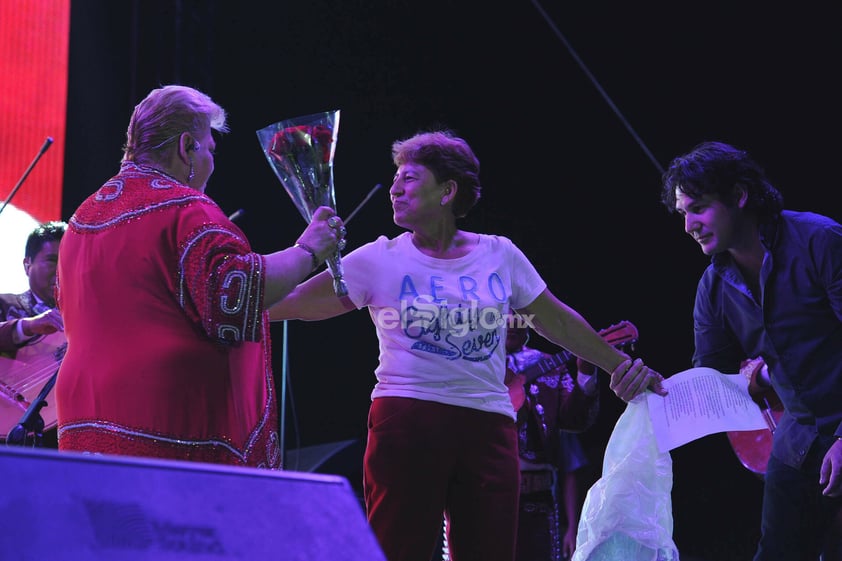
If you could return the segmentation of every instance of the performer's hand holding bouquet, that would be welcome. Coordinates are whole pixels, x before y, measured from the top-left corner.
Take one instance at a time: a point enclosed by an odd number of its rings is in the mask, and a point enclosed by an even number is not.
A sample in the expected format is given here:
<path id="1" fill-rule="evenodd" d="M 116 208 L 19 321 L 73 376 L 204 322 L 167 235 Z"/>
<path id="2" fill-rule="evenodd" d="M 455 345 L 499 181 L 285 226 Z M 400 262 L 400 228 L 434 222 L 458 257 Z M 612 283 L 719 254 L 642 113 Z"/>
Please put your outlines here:
<path id="1" fill-rule="evenodd" d="M 300 213 L 308 223 L 312 221 L 314 211 L 322 205 L 336 210 L 333 173 L 333 162 L 338 134 L 340 110 L 336 110 L 279 121 L 256 132 L 267 160 Z M 338 251 L 326 261 L 334 280 L 334 290 L 338 296 L 347 295 L 347 288 L 344 281 L 340 253 L 345 246 L 344 235 L 338 245 Z"/>

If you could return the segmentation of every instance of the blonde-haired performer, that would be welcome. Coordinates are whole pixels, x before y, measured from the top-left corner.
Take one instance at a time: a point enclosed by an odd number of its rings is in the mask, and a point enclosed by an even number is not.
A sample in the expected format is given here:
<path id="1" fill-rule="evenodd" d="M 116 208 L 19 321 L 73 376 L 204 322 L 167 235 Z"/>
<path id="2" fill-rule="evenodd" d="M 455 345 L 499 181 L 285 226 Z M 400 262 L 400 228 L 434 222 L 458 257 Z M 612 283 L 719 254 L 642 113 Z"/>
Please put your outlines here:
<path id="1" fill-rule="evenodd" d="M 58 304 L 65 321 L 68 350 L 60 369 L 56 389 L 60 450 L 123 454 L 273 468 L 280 467 L 281 456 L 266 309 L 283 297 L 337 249 L 341 230 L 328 224 L 335 212 L 320 207 L 294 246 L 265 256 L 253 251 L 243 233 L 204 192 L 214 168 L 215 133 L 227 132 L 226 112 L 206 94 L 185 86 L 169 85 L 154 90 L 136 106 L 129 124 L 123 160 L 119 172 L 83 202 L 70 219 L 58 265 Z"/>

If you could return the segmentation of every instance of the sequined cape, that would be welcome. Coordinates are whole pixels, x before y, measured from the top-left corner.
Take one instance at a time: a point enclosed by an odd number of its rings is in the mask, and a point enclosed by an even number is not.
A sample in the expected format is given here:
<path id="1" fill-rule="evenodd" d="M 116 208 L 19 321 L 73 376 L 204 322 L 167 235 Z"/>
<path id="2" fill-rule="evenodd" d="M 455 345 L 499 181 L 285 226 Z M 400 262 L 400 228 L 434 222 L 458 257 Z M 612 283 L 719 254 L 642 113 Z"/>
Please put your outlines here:
<path id="1" fill-rule="evenodd" d="M 262 305 L 265 259 L 252 251 L 244 235 L 209 197 L 154 169 L 123 162 L 120 172 L 80 205 L 72 217 L 59 250 L 57 304 L 64 317 L 68 347 L 56 384 L 60 450 L 143 456 L 273 468 L 279 468 L 281 459 L 267 314 Z"/>

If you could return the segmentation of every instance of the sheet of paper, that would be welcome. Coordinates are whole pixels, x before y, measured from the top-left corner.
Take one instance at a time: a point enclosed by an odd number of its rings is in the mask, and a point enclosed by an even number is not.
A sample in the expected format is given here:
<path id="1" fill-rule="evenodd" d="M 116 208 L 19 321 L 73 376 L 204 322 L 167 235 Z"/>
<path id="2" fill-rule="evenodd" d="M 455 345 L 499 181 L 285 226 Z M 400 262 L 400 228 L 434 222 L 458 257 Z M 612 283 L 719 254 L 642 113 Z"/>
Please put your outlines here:
<path id="1" fill-rule="evenodd" d="M 751 400 L 748 391 L 748 380 L 741 374 L 724 374 L 712 368 L 699 367 L 676 373 L 665 380 L 664 387 L 670 392 L 664 397 L 651 392 L 647 394 L 649 410 L 659 451 L 663 453 L 704 436 L 718 432 L 765 429 L 768 425 L 758 405 Z"/>

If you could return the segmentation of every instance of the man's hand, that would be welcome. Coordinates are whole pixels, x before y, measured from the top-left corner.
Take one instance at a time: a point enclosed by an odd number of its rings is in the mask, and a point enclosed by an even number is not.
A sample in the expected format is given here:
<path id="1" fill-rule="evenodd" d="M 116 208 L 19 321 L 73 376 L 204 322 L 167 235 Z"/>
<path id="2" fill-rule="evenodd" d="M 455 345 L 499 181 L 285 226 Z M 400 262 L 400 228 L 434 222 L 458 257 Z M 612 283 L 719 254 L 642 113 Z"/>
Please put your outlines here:
<path id="1" fill-rule="evenodd" d="M 837 497 L 842 496 L 842 439 L 837 438 L 824 457 L 820 470 L 820 485 L 823 486 L 822 494 L 829 497 Z"/>
<path id="2" fill-rule="evenodd" d="M 22 326 L 22 330 L 25 336 L 30 337 L 38 335 L 45 335 L 64 330 L 63 319 L 59 311 L 55 309 L 51 309 L 29 318 L 23 318 L 19 320 Z"/>

